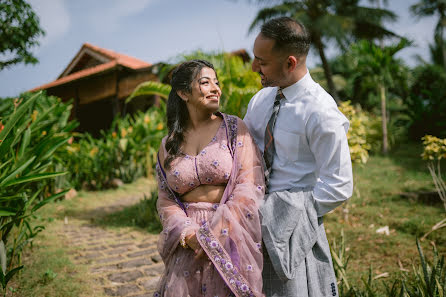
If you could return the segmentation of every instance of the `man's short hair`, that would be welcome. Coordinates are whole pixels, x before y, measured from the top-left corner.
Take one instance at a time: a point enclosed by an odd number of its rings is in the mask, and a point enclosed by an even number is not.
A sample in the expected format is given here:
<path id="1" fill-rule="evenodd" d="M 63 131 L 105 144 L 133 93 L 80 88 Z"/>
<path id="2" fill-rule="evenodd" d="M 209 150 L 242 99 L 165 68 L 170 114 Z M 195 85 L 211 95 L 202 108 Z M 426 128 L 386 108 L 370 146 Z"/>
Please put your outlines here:
<path id="1" fill-rule="evenodd" d="M 291 53 L 297 56 L 307 56 L 310 47 L 311 39 L 310 35 L 303 24 L 289 17 L 282 17 L 278 18 L 272 19 L 263 24 L 261 28 L 261 34 L 265 37 L 274 40 L 275 44 L 273 50 L 289 54 Z"/>

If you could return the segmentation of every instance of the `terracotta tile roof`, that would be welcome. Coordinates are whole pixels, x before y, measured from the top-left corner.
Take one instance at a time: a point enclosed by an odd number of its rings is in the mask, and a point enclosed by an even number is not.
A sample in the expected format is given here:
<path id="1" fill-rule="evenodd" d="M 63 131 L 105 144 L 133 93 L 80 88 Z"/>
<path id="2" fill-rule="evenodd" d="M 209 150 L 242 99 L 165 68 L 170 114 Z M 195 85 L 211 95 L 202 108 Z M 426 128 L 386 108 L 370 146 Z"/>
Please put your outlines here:
<path id="1" fill-rule="evenodd" d="M 134 70 L 151 66 L 152 65 L 141 60 L 106 49 L 95 46 L 88 43 L 84 43 L 81 49 L 75 57 L 66 68 L 60 77 L 52 82 L 39 86 L 28 91 L 32 92 L 53 87 L 60 85 L 82 78 L 95 74 L 102 72 L 120 65 Z M 104 63 L 96 66 L 85 69 L 63 76 L 63 73 L 72 65 L 75 60 L 83 50 L 85 47 L 108 59 L 110 59 L 110 61 Z"/>
<path id="2" fill-rule="evenodd" d="M 40 86 L 33 89 L 29 90 L 29 92 L 40 91 L 38 90 L 46 89 L 67 83 L 68 82 L 76 80 L 83 77 L 87 77 L 94 74 L 102 72 L 109 69 L 113 68 L 117 65 L 117 61 L 110 61 L 110 62 L 102 64 L 76 72 L 58 79 L 54 81 Z"/>
<path id="3" fill-rule="evenodd" d="M 89 48 L 94 51 L 102 54 L 114 60 L 117 60 L 117 63 L 124 66 L 129 67 L 127 68 L 137 69 L 150 66 L 152 65 L 150 64 L 138 59 L 106 49 L 98 47 L 88 43 L 84 43 L 84 45 L 82 46 Z"/>

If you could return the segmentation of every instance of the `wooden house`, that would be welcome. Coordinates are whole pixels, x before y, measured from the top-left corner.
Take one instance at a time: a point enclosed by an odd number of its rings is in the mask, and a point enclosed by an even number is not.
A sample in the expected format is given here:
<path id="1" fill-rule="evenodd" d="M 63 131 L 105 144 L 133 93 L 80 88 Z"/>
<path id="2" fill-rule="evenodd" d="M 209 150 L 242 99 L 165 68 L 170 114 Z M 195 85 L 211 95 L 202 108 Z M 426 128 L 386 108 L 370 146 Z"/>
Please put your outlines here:
<path id="1" fill-rule="evenodd" d="M 148 98 L 139 98 L 127 106 L 123 103 L 139 83 L 151 80 L 157 81 L 156 71 L 157 65 L 152 65 L 141 60 L 106 49 L 85 43 L 56 80 L 35 88 L 29 91 L 46 90 L 47 94 L 59 97 L 65 101 L 73 98 L 73 107 L 72 117 L 76 118 L 80 124 L 78 129 L 81 133 L 87 131 L 97 136 L 101 129 L 108 129 L 114 117 L 119 113 L 127 113 L 139 109 L 145 110 L 159 99 L 155 95 Z"/>

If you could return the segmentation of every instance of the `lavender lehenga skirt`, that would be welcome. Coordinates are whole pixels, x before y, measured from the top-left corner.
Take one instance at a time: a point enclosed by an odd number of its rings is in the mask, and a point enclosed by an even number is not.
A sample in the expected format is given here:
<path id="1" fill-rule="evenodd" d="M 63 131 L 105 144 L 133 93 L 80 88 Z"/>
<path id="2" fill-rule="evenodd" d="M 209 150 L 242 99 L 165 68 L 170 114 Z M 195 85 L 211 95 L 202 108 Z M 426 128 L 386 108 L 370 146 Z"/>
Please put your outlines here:
<path id="1" fill-rule="evenodd" d="M 170 262 L 165 264 L 165 271 L 163 276 L 160 281 L 159 287 L 161 292 L 155 295 L 170 297 L 184 297 L 189 296 L 193 297 L 202 296 L 220 297 L 233 295 L 218 272 L 207 257 L 199 259 L 195 259 L 195 254 L 193 250 L 189 248 L 186 249 L 178 245 Z M 204 221 L 210 221 L 215 212 L 217 204 L 205 202 L 188 203 L 187 211 L 190 218 L 199 225 Z"/>

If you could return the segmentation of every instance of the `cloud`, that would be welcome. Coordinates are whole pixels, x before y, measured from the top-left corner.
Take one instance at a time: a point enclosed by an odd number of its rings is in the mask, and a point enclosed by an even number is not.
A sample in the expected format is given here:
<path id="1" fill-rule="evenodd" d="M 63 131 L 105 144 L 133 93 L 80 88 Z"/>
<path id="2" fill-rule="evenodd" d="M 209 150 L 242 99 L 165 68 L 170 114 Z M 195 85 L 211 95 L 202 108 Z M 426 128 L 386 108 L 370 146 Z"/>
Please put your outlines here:
<path id="1" fill-rule="evenodd" d="M 30 4 L 38 16 L 40 20 L 40 24 L 45 32 L 45 36 L 41 38 L 39 50 L 40 49 L 51 44 L 66 34 L 70 28 L 70 15 L 67 9 L 66 5 L 65 0 L 55 0 L 49 1 L 29 0 Z"/>
<path id="2" fill-rule="evenodd" d="M 107 6 L 101 6 L 101 13 L 95 13 L 90 15 L 90 20 L 93 24 L 96 29 L 102 32 L 106 32 L 108 33 L 113 32 L 119 27 L 119 23 L 124 19 L 140 13 L 149 6 L 158 0 L 137 0 L 127 1 L 117 0 L 107 1 Z"/>

